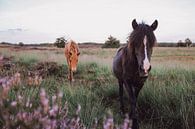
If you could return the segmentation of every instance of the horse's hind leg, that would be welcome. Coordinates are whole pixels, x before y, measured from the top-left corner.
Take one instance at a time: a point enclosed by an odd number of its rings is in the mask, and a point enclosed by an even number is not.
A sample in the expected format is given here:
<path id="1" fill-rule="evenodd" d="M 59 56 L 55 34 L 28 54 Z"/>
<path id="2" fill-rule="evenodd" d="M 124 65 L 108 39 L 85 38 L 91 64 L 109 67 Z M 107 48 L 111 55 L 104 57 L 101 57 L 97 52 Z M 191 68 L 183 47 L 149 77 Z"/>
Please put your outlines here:
<path id="1" fill-rule="evenodd" d="M 123 95 L 123 81 L 122 80 L 118 80 L 119 86 L 119 93 L 120 105 L 120 109 L 123 116 L 125 112 L 124 109 Z"/>

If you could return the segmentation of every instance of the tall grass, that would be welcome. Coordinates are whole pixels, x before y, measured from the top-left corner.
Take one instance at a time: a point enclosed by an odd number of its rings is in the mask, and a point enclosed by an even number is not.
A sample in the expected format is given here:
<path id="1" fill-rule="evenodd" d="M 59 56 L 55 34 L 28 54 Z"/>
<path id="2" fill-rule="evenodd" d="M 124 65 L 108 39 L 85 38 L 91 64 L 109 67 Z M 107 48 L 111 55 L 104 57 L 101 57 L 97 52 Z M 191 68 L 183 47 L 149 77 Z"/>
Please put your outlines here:
<path id="1" fill-rule="evenodd" d="M 35 67 L 40 60 L 33 56 L 29 57 L 25 56 L 19 60 L 15 59 L 16 66 L 8 71 L 4 71 L 1 75 L 7 75 L 6 72 L 11 74 L 17 71 L 21 72 L 22 82 L 18 87 L 16 87 L 9 92 L 10 101 L 15 99 L 18 94 L 20 94 L 26 98 L 26 102 L 29 98 L 33 101 L 34 107 L 38 106 L 39 99 L 38 95 L 41 88 L 44 88 L 48 94 L 51 101 L 53 95 L 57 93 L 60 89 L 64 94 L 62 99 L 63 103 L 67 101 L 69 109 L 69 115 L 73 116 L 78 104 L 82 106 L 80 114 L 81 121 L 85 124 L 87 128 L 91 128 L 95 117 L 102 124 L 104 115 L 109 111 L 113 113 L 114 120 L 117 124 L 122 122 L 122 118 L 119 113 L 119 103 L 118 86 L 117 81 L 113 75 L 110 67 L 106 65 L 101 65 L 99 61 L 95 62 L 86 61 L 88 62 L 80 61 L 79 63 L 77 72 L 74 75 L 75 81 L 71 86 L 66 78 L 67 72 L 67 65 L 63 63 L 51 66 L 55 67 L 56 72 L 49 73 L 48 70 L 49 65 L 44 65 L 45 71 L 47 73 L 42 82 L 39 86 L 29 86 L 26 80 L 28 70 L 36 71 L 36 67 Z M 176 67 L 169 62 L 174 67 L 166 67 L 162 65 L 157 65 L 156 61 L 149 77 L 140 93 L 138 100 L 138 109 L 139 119 L 142 129 L 194 129 L 195 117 L 195 71 L 192 66 L 188 68 Z M 130 108 L 129 99 L 126 93 L 124 99 L 126 111 Z M 104 56 L 106 59 L 105 53 L 99 57 Z M 19 108 L 18 110 L 28 110 Z M 97 127 L 102 128 L 101 124 Z"/>
<path id="2" fill-rule="evenodd" d="M 151 124 L 157 125 L 158 128 L 165 128 L 165 129 L 169 128 L 171 129 L 176 128 L 180 128 L 191 129 L 194 127 L 194 123 L 195 119 L 194 118 L 195 114 L 194 113 L 195 109 L 193 108 L 195 105 L 195 96 L 194 88 L 195 84 L 194 83 L 195 71 L 189 71 L 180 69 L 176 69 L 166 70 L 167 69 L 159 70 L 155 70 L 155 68 L 152 72 L 152 76 L 151 77 L 147 82 L 141 92 L 139 99 L 139 106 L 140 114 L 143 120 L 149 122 L 151 122 Z"/>

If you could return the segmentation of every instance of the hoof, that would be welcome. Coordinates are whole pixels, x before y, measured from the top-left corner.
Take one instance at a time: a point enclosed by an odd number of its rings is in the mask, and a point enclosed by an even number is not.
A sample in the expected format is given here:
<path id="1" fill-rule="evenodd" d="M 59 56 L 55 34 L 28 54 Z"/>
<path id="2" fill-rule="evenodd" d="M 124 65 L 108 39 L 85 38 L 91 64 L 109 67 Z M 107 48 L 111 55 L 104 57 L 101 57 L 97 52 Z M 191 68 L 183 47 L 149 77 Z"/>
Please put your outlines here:
<path id="1" fill-rule="evenodd" d="M 72 78 L 72 80 L 69 76 L 68 79 L 70 82 L 75 82 L 75 79 Z"/>
<path id="2" fill-rule="evenodd" d="M 120 111 L 120 115 L 122 118 L 126 118 L 124 117 L 126 116 L 124 111 Z"/>
<path id="3" fill-rule="evenodd" d="M 133 122 L 132 129 L 139 129 L 138 119 L 137 121 L 137 119 L 133 119 Z"/>

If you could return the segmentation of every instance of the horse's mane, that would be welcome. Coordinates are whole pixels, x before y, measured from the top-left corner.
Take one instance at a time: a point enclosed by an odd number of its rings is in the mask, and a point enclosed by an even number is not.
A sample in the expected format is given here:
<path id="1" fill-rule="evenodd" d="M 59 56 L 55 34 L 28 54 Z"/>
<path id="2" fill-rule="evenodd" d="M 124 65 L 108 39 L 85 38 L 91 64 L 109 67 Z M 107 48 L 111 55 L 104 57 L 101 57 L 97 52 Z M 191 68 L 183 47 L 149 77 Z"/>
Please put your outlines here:
<path id="1" fill-rule="evenodd" d="M 69 41 L 70 45 L 70 49 L 74 51 L 75 52 L 79 52 L 79 50 L 78 46 L 76 42 L 72 40 Z"/>
<path id="2" fill-rule="evenodd" d="M 142 45 L 140 44 L 144 42 L 143 41 L 145 34 L 147 37 L 148 42 L 149 40 L 148 44 L 149 42 L 149 47 L 153 47 L 154 46 L 156 42 L 156 38 L 153 32 L 151 27 L 143 22 L 142 23 L 138 25 L 138 27 L 134 30 L 132 32 L 128 37 L 128 43 L 127 41 L 128 47 L 136 47 Z"/>
<path id="3" fill-rule="evenodd" d="M 123 48 L 123 56 L 124 64 L 128 64 L 133 61 L 135 64 L 135 57 L 134 48 L 136 47 L 140 47 L 140 46 L 143 42 L 145 34 L 147 37 L 148 43 L 149 43 L 148 47 L 152 48 L 155 44 L 156 42 L 156 38 L 150 26 L 146 24 L 143 22 L 140 24 L 139 24 L 137 28 L 131 32 L 131 33 L 128 37 L 127 43 Z"/>

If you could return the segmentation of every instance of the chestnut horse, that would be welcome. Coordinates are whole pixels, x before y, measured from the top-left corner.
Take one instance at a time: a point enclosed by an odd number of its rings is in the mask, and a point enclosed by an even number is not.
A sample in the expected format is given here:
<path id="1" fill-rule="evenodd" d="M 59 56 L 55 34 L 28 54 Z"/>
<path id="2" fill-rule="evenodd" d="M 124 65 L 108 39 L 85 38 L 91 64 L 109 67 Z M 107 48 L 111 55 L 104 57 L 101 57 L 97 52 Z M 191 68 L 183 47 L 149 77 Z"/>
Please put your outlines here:
<path id="1" fill-rule="evenodd" d="M 66 43 L 68 44 L 65 44 L 65 56 L 67 61 L 69 72 L 68 79 L 70 80 L 70 84 L 74 79 L 73 78 L 73 72 L 75 72 L 77 68 L 78 60 L 78 58 L 80 54 L 78 46 L 73 40 L 71 40 Z"/>
<path id="2" fill-rule="evenodd" d="M 124 114 L 123 91 L 123 84 L 126 89 L 130 98 L 131 107 L 131 111 L 129 114 L 129 118 L 133 120 L 133 122 L 132 129 L 138 129 L 139 127 L 137 118 L 136 107 L 137 99 L 139 92 L 143 86 L 148 76 L 150 69 L 151 71 L 151 66 L 150 61 L 153 49 L 153 45 L 154 46 L 156 42 L 156 38 L 153 32 L 157 27 L 158 23 L 156 19 L 152 25 L 150 25 L 150 26 L 144 23 L 138 24 L 135 19 L 132 22 L 133 31 L 132 32 L 128 38 L 128 41 L 126 45 L 118 50 L 116 55 L 113 60 L 113 72 L 116 78 L 118 79 L 119 89 L 120 108 L 122 113 Z"/>

